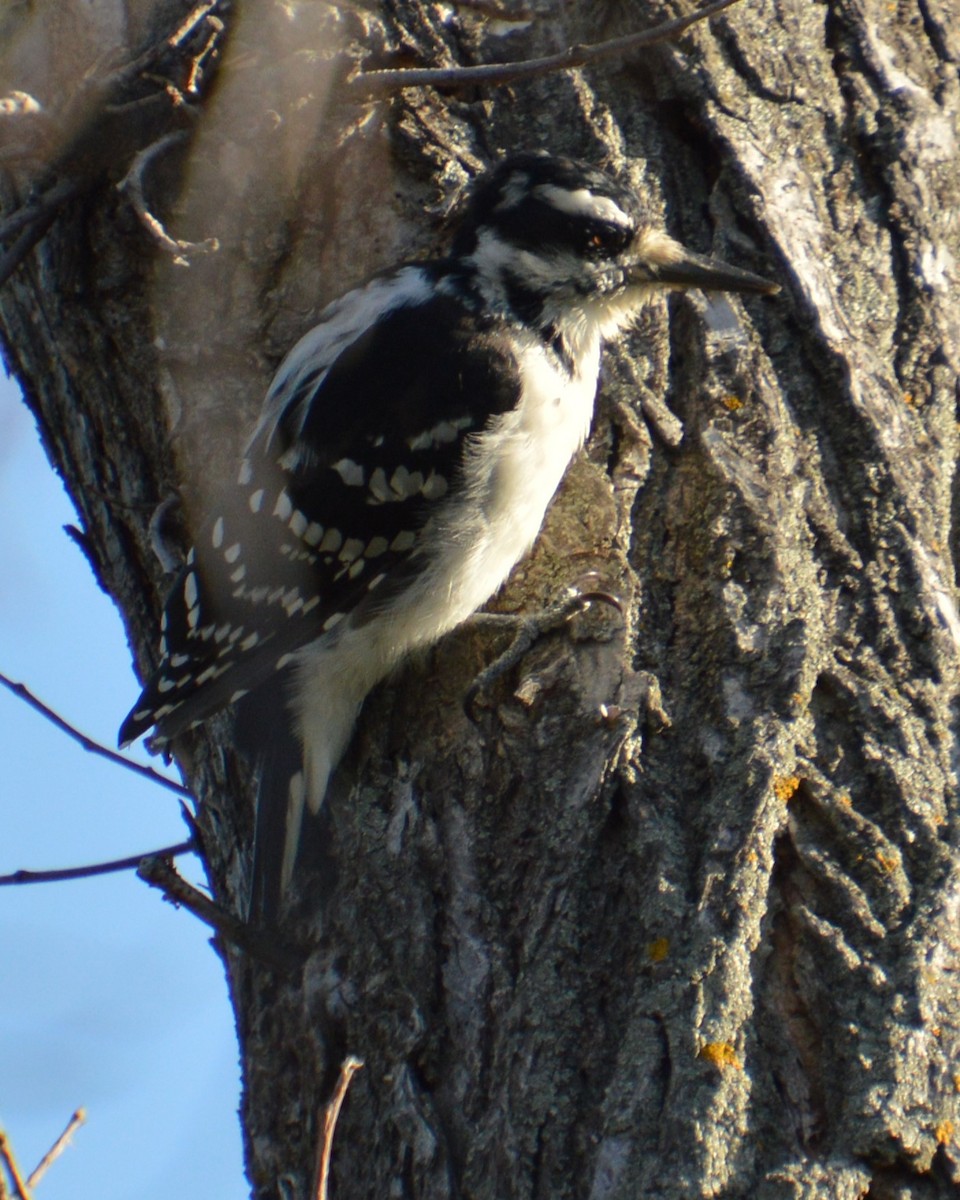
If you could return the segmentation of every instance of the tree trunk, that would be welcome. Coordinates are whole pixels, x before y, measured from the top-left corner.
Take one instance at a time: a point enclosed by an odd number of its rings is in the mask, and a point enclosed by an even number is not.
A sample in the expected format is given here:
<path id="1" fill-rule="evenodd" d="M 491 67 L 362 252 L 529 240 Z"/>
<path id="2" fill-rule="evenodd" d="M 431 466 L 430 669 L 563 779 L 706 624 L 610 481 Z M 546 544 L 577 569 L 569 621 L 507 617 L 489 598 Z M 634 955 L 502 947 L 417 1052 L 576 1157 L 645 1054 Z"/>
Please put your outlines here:
<path id="1" fill-rule="evenodd" d="M 779 298 L 706 304 L 694 294 L 653 309 L 608 357 L 593 435 L 497 608 L 536 610 L 574 585 L 616 596 L 543 640 L 465 716 L 463 694 L 502 643 L 468 625 L 374 692 L 328 799 L 325 849 L 290 937 L 299 961 L 287 972 L 224 944 L 244 1067 L 247 1168 L 257 1198 L 311 1197 L 324 1111 L 346 1054 L 362 1057 L 333 1143 L 332 1194 L 338 1197 L 615 1200 L 637 1197 L 949 1197 L 960 1182 L 957 742 L 960 623 L 955 601 L 958 312 L 960 34 L 947 1 L 749 0 L 640 55 L 482 90 L 399 90 L 372 100 L 348 86 L 350 66 L 445 65 L 525 58 L 618 35 L 676 14 L 662 7 L 610 4 L 271 3 L 211 6 L 180 41 L 103 89 L 79 83 L 162 45 L 192 5 L 35 2 L 5 14 L 3 93 L 20 88 L 47 110 L 1 116 L 3 221 L 36 183 L 76 182 L 77 190 L 0 293 L 2 343 L 80 513 L 93 570 L 123 611 L 141 670 L 153 664 L 166 580 L 151 548 L 150 517 L 167 496 L 179 493 L 188 530 L 228 476 L 276 362 L 329 299 L 380 266 L 441 247 L 462 185 L 501 150 L 539 147 L 604 163 L 635 182 L 652 216 L 683 241 L 779 279 Z M 199 799 L 197 821 L 212 889 L 226 911 L 243 914 L 249 887 L 252 792 L 224 715 L 178 743 L 176 755 Z M 134 213 L 135 187 L 116 188 L 143 148 L 182 128 L 143 168 L 144 201 L 176 239 L 219 239 L 217 251 L 166 253 Z"/>

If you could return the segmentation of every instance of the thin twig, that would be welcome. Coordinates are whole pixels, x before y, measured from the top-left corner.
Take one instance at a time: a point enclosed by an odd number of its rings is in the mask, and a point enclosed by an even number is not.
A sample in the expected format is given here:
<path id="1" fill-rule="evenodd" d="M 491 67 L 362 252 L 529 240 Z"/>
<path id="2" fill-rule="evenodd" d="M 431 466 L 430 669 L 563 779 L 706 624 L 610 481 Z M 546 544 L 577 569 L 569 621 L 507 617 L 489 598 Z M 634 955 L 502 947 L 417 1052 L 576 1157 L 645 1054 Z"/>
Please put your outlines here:
<path id="1" fill-rule="evenodd" d="M 38 712 L 87 751 L 102 757 L 139 775 L 185 798 L 192 799 L 192 793 L 186 788 L 149 767 L 136 763 L 113 750 L 92 739 L 78 730 L 32 694 L 24 684 L 13 681 L 0 672 L 0 683 Z"/>
<path id="2" fill-rule="evenodd" d="M 5 242 L 25 228 L 44 218 L 51 213 L 55 213 L 82 189 L 77 180 L 65 179 L 35 198 L 25 203 L 8 217 L 0 222 L 0 240 Z"/>
<path id="3" fill-rule="evenodd" d="M 185 908 L 214 930 L 226 941 L 267 964 L 286 972 L 292 971 L 301 965 L 301 959 L 292 948 L 279 941 L 274 933 L 265 933 L 232 915 L 187 882 L 177 873 L 169 859 L 162 856 L 150 856 L 141 861 L 137 870 L 138 876 L 151 886 L 161 890 L 171 902 Z"/>
<path id="4" fill-rule="evenodd" d="M 27 1183 L 23 1177 L 6 1133 L 0 1128 L 0 1157 L 5 1167 L 11 1183 L 14 1189 L 15 1200 L 31 1200 Z"/>
<path id="5" fill-rule="evenodd" d="M 324 1108 L 322 1136 L 318 1161 L 315 1200 L 328 1200 L 328 1184 L 334 1134 L 341 1109 L 353 1075 L 365 1065 L 362 1060 L 353 1055 L 347 1055 L 341 1066 L 338 1082 L 332 1098 Z"/>
<path id="6" fill-rule="evenodd" d="M 153 239 L 162 249 L 171 254 L 178 265 L 189 265 L 185 254 L 192 253 L 207 254 L 219 250 L 219 240 L 214 237 L 198 242 L 175 239 L 169 235 L 161 221 L 149 210 L 144 194 L 144 173 L 153 160 L 168 149 L 184 140 L 188 134 L 188 130 L 177 130 L 163 136 L 136 154 L 127 174 L 117 185 L 118 190 L 127 193 L 138 218 Z"/>
<path id="7" fill-rule="evenodd" d="M 678 35 L 694 24 L 705 20 L 740 0 L 714 0 L 693 13 L 668 21 L 645 31 L 625 35 L 599 43 L 577 45 L 557 54 L 509 63 L 495 63 L 469 67 L 390 69 L 358 72 L 346 85 L 353 92 L 370 95 L 392 92 L 403 88 L 429 86 L 448 89 L 460 89 L 478 85 L 499 86 L 569 68 L 587 65 L 603 59 L 632 53 Z"/>
<path id="8" fill-rule="evenodd" d="M 44 236 L 56 218 L 58 209 L 40 213 L 31 221 L 12 245 L 0 257 L 0 287 L 2 287 L 33 248 Z"/>
<path id="9" fill-rule="evenodd" d="M 195 96 L 199 94 L 199 87 L 205 60 L 216 52 L 217 45 L 225 28 L 224 22 L 216 16 L 208 15 L 206 19 L 211 31 L 206 42 L 199 52 L 192 59 L 189 73 L 183 89 L 188 95 Z"/>
<path id="10" fill-rule="evenodd" d="M 50 1166 L 69 1144 L 75 1132 L 86 1120 L 86 1113 L 84 1108 L 78 1108 L 72 1115 L 66 1127 L 32 1172 L 27 1181 L 28 1188 L 34 1188 Z"/>
<path id="11" fill-rule="evenodd" d="M 167 44 L 172 47 L 177 47 L 185 40 L 202 20 L 214 9 L 218 6 L 220 0 L 212 0 L 212 2 L 198 4 L 188 15 L 179 27 L 167 40 Z"/>
<path id="12" fill-rule="evenodd" d="M 165 858 L 172 858 L 184 854 L 197 852 L 196 844 L 192 841 L 185 841 L 174 845 L 119 859 L 76 867 L 35 871 L 22 869 L 9 874 L 0 876 L 0 886 L 5 886 L 67 881 L 136 869 L 144 860 L 159 856 Z"/>

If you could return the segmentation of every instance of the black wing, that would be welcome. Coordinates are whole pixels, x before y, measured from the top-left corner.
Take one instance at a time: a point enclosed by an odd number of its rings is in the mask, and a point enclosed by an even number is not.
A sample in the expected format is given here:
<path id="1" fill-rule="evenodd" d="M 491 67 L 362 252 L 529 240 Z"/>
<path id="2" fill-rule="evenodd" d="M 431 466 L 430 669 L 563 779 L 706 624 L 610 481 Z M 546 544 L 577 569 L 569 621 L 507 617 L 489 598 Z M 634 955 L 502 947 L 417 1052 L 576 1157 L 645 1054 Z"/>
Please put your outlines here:
<path id="1" fill-rule="evenodd" d="M 255 687 L 293 651 L 334 628 L 343 617 L 389 593 L 419 547 L 420 534 L 429 517 L 457 488 L 465 438 L 482 431 L 491 416 L 514 408 L 519 398 L 519 372 L 503 327 L 479 317 L 456 297 L 431 291 L 429 299 L 382 312 L 373 325 L 339 346 L 331 364 L 324 362 L 323 324 L 301 341 L 281 367 L 265 403 L 265 412 L 223 510 L 203 526 L 164 607 L 160 665 L 120 731 L 124 745 L 155 724 L 160 738 L 168 738 Z M 342 343 L 345 298 L 336 306 Z M 363 316 L 363 293 L 350 293 Z"/>

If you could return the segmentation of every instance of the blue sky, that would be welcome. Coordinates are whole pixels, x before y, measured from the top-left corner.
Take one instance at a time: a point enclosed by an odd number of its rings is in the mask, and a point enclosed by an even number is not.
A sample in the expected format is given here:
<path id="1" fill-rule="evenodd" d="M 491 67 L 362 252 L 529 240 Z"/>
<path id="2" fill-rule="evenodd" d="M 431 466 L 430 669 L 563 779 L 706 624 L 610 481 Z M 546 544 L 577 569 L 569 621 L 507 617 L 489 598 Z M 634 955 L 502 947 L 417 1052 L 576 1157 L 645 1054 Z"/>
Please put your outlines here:
<path id="1" fill-rule="evenodd" d="M 174 908 L 129 872 L 96 880 L 0 888 L 0 1119 L 26 1171 L 30 1171 L 78 1106 L 87 1109 L 87 1123 L 37 1187 L 38 1200 L 166 1200 L 173 1196 L 234 1200 L 249 1192 L 243 1177 L 238 1119 L 239 1079 L 235 1034 L 222 968 L 198 920 Z M 112 602 L 98 588 L 81 553 L 61 528 L 76 517 L 39 444 L 33 422 L 13 383 L 0 377 L 0 672 L 26 684 L 70 722 L 109 746 L 138 691 L 122 624 Z M 70 866 L 138 853 L 185 839 L 176 796 L 86 753 L 4 689 L 0 692 L 0 872 Z M 194 861 L 180 859 L 185 876 L 198 883 L 202 876 Z"/>

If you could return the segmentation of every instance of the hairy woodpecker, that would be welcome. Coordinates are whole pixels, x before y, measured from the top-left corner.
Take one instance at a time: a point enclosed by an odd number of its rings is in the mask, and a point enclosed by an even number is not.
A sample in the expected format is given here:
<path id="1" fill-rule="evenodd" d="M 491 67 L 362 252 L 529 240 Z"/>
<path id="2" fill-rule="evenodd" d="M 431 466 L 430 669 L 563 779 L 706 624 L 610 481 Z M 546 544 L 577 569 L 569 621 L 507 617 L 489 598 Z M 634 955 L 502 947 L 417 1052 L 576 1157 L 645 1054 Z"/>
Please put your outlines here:
<path id="1" fill-rule="evenodd" d="M 591 425 L 603 342 L 623 329 L 653 294 L 674 287 L 769 293 L 777 288 L 754 274 L 690 252 L 648 221 L 634 192 L 604 172 L 579 162 L 533 153 L 509 157 L 476 184 L 448 258 L 390 269 L 333 302 L 281 363 L 240 465 L 236 488 L 204 523 L 169 596 L 162 621 L 159 665 L 120 731 L 122 745 L 154 726 L 159 744 L 243 696 L 262 761 L 255 873 L 255 886 L 273 894 L 262 906 L 276 910 L 293 873 L 305 812 L 317 812 L 368 691 L 412 650 L 432 643 L 472 614 L 499 588 L 535 540 L 552 497 Z"/>

